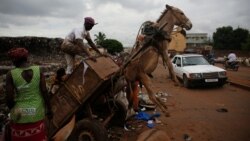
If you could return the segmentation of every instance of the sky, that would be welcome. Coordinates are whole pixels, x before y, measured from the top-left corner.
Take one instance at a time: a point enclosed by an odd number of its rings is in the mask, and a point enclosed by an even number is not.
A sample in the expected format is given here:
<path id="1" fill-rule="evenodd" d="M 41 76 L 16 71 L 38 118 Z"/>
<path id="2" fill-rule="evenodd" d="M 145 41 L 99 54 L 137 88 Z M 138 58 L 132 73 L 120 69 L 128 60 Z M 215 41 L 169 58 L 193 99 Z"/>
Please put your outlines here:
<path id="1" fill-rule="evenodd" d="M 0 36 L 9 36 L 14 37 L 21 36 L 56 37 L 63 38 L 74 28 L 78 28 L 83 27 L 84 17 L 93 17 L 98 24 L 90 31 L 91 36 L 93 40 L 96 39 L 94 35 L 100 32 L 104 33 L 108 39 L 115 39 L 121 42 L 125 48 L 133 46 L 138 31 L 142 23 L 149 20 L 152 21 L 156 21 L 159 17 L 164 9 L 166 4 L 176 7 L 182 10 L 191 21 L 194 27 L 186 33 L 207 33 L 209 37 L 212 37 L 213 32 L 216 32 L 216 29 L 223 26 L 232 26 L 234 29 L 238 27 L 250 30 L 250 7 L 249 9 L 250 1 L 248 0 L 0 0 Z"/>

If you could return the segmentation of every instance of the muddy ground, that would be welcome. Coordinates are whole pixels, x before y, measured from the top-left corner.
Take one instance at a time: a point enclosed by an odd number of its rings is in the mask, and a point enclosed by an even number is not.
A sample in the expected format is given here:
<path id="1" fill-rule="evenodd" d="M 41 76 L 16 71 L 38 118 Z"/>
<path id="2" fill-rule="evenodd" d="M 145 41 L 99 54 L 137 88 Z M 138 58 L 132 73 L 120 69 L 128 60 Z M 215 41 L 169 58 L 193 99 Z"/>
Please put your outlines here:
<path id="1" fill-rule="evenodd" d="M 215 87 L 202 87 L 191 89 L 187 89 L 181 86 L 174 86 L 173 82 L 167 78 L 168 74 L 167 70 L 160 64 L 159 64 L 156 70 L 153 72 L 152 85 L 156 92 L 160 92 L 167 93 L 168 95 L 166 104 L 169 109 L 170 117 L 166 117 L 156 108 L 156 112 L 162 115 L 157 119 L 162 123 L 155 123 L 154 129 L 161 129 L 169 135 L 172 141 L 184 141 L 184 136 L 188 136 L 192 141 L 250 141 L 250 91 L 228 84 L 221 88 Z M 114 133 L 114 138 L 110 138 L 110 141 L 135 141 L 138 135 L 143 131 L 148 129 L 146 121 L 130 120 L 126 123 L 134 127 L 127 131 L 120 127 L 109 130 Z M 235 74 L 234 77 L 241 76 L 248 82 L 250 81 L 250 68 L 239 68 L 239 72 L 230 72 L 227 74 Z M 146 93 L 144 87 L 142 93 Z M 155 111 L 148 111 L 147 112 L 152 113 Z"/>
<path id="2" fill-rule="evenodd" d="M 168 94 L 166 105 L 169 107 L 170 117 L 165 117 L 161 112 L 161 116 L 158 119 L 163 123 L 156 123 L 154 128 L 163 130 L 170 136 L 172 141 L 185 141 L 184 136 L 188 136 L 190 140 L 199 141 L 250 141 L 250 94 L 249 90 L 242 89 L 226 83 L 223 87 L 200 87 L 192 89 L 187 89 L 183 87 L 175 86 L 171 80 L 167 79 L 167 72 L 160 63 L 153 74 L 152 84 L 156 92 L 160 91 Z M 143 131 L 150 129 L 146 126 L 146 122 L 133 121 L 132 124 L 136 129 L 129 131 L 122 131 L 121 141 L 135 141 L 138 135 Z M 244 68 L 249 72 L 250 68 Z M 239 70 L 238 75 L 243 74 Z M 244 74 L 249 77 L 250 74 Z M 157 108 L 156 112 L 160 112 Z"/>

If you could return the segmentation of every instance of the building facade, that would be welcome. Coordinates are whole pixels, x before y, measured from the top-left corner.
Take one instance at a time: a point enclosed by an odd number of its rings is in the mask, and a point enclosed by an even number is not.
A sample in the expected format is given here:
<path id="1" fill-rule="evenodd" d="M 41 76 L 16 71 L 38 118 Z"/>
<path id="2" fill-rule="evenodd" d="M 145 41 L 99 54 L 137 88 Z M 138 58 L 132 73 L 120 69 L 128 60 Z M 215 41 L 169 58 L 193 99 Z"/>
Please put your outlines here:
<path id="1" fill-rule="evenodd" d="M 186 35 L 187 43 L 187 47 L 201 47 L 207 44 L 208 40 L 208 34 L 206 33 L 187 33 Z"/>

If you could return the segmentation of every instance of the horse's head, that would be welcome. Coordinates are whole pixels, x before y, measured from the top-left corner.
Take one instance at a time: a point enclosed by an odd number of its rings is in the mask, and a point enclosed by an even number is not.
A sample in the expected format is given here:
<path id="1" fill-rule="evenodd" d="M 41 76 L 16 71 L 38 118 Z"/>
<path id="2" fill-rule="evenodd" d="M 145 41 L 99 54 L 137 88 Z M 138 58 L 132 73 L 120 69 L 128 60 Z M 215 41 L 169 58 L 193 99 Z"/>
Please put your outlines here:
<path id="1" fill-rule="evenodd" d="M 164 30 L 168 32 L 172 32 L 173 28 L 175 25 L 186 29 L 186 30 L 190 30 L 192 28 L 192 24 L 190 20 L 185 15 L 181 10 L 172 6 L 166 5 L 166 8 L 162 14 L 157 21 L 157 26 Z"/>
<path id="2" fill-rule="evenodd" d="M 172 13 L 171 14 L 173 19 L 172 19 L 174 23 L 174 25 L 176 25 L 186 29 L 186 30 L 190 30 L 192 28 L 192 24 L 190 20 L 186 16 L 184 13 L 184 12 L 177 8 L 169 5 L 166 5 L 166 12 Z"/>

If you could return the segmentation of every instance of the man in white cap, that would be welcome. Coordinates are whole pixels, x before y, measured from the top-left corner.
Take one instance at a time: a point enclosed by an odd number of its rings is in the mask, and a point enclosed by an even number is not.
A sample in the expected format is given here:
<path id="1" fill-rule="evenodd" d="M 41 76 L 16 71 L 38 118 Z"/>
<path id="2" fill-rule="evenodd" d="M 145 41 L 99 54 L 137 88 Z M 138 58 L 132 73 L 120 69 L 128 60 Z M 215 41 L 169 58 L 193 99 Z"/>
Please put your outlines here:
<path id="1" fill-rule="evenodd" d="M 93 42 L 90 36 L 89 32 L 96 23 L 92 17 L 85 17 L 84 19 L 84 23 L 83 28 L 76 28 L 71 31 L 66 37 L 63 42 L 61 46 L 61 50 L 65 53 L 65 57 L 67 64 L 66 74 L 71 74 L 73 71 L 75 56 L 78 55 L 82 56 L 85 55 L 95 61 L 95 60 L 91 55 L 87 48 L 88 48 L 88 44 L 84 44 L 83 40 L 86 39 L 88 43 L 97 53 L 101 54 L 101 53 Z"/>

